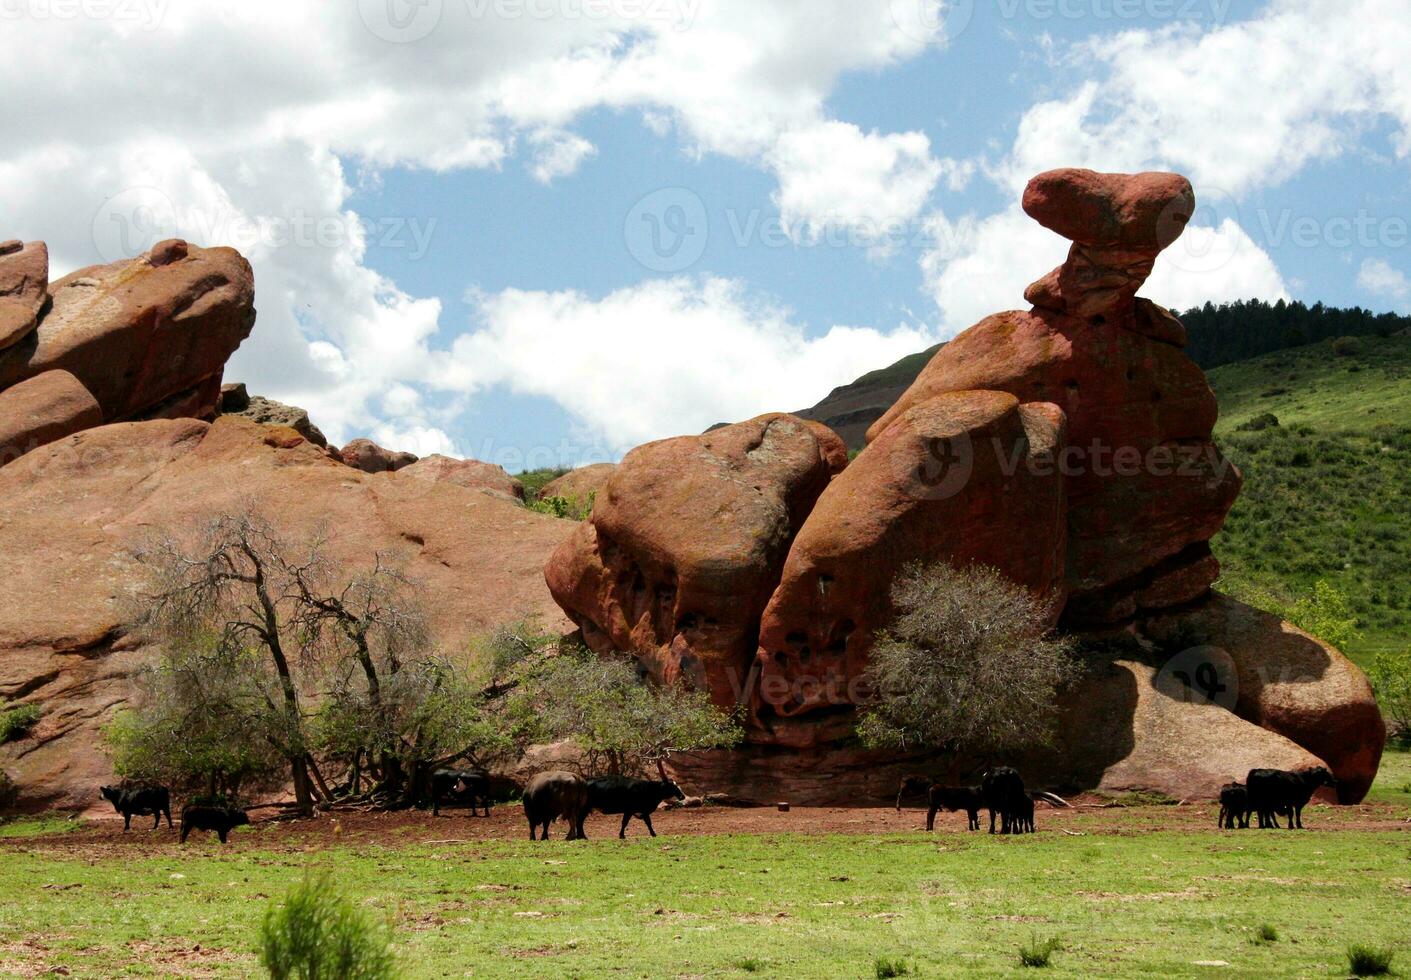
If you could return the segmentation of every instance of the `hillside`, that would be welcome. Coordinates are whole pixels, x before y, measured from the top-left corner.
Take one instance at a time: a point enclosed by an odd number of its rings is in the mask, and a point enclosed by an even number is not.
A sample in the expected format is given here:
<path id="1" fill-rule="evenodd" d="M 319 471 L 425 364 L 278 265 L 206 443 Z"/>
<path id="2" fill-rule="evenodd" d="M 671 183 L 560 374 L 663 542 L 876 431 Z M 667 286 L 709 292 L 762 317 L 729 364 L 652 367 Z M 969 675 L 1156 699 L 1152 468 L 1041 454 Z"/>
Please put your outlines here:
<path id="1" fill-rule="evenodd" d="M 1411 421 L 1411 337 L 1363 337 L 1351 344 L 1326 341 L 1212 369 L 1208 376 L 1220 400 L 1221 416 L 1216 432 L 1223 450 L 1242 468 L 1247 482 L 1222 533 L 1211 542 L 1224 567 L 1220 588 L 1238 593 L 1261 589 L 1284 601 L 1307 593 L 1322 578 L 1348 596 L 1364 636 L 1348 652 L 1361 661 L 1377 650 L 1411 647 Z M 1279 421 L 1255 430 L 1267 412 Z"/>
<path id="2" fill-rule="evenodd" d="M 865 374 L 848 384 L 835 388 L 827 397 L 811 408 L 795 412 L 799 417 L 822 422 L 837 432 L 851 450 L 858 450 L 864 445 L 866 429 L 889 408 L 910 385 L 941 345 L 905 357 L 891 365 Z"/>

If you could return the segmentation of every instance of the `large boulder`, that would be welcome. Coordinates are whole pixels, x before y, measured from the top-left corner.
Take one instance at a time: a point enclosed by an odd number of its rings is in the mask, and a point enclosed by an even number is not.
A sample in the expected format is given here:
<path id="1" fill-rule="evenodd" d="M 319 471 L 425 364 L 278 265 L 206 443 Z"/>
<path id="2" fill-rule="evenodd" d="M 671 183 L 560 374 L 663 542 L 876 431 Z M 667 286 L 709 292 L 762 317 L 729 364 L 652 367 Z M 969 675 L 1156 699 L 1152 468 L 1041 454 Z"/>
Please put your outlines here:
<path id="1" fill-rule="evenodd" d="M 417 456 L 408 452 L 390 450 L 380 446 L 366 438 L 358 438 L 346 444 L 338 454 L 345 465 L 366 473 L 394 472 L 409 466 L 418 460 Z"/>
<path id="2" fill-rule="evenodd" d="M 632 652 L 656 678 L 672 683 L 679 679 L 710 692 L 718 705 L 733 705 L 741 695 L 755 650 L 759 617 L 775 586 L 793 537 L 836 471 L 838 438 L 792 416 L 777 413 L 702 434 L 652 442 L 629 453 L 599 493 L 591 516 L 555 554 L 544 571 L 550 590 L 595 650 Z"/>
<path id="3" fill-rule="evenodd" d="M 1201 606 L 1152 618 L 1142 625 L 1143 632 L 1168 646 L 1205 642 L 1228 653 L 1236 668 L 1237 699 L 1234 710 L 1243 718 L 1279 734 L 1326 761 L 1339 782 L 1338 795 L 1341 802 L 1354 803 L 1364 798 L 1377 772 L 1386 737 L 1385 726 L 1367 677 L 1339 651 L 1275 616 L 1218 593 Z"/>
<path id="4" fill-rule="evenodd" d="M 541 499 L 558 497 L 574 501 L 584 502 L 600 492 L 617 468 L 617 464 L 609 463 L 596 463 L 574 469 L 544 485 L 539 494 Z"/>
<path id="5" fill-rule="evenodd" d="M 0 392 L 0 467 L 33 450 L 79 431 L 101 424 L 101 409 L 91 393 L 69 372 L 58 370 L 46 372 Z"/>
<path id="6" fill-rule="evenodd" d="M 181 533 L 220 516 L 253 508 L 293 537 L 324 528 L 326 556 L 338 567 L 360 568 L 376 553 L 398 563 L 425 590 L 432 637 L 444 649 L 463 649 L 468 636 L 533 615 L 551 629 L 569 629 L 543 585 L 540 569 L 572 526 L 493 496 L 454 485 L 366 476 L 337 463 L 293 431 L 224 416 L 211 425 L 190 419 L 110 425 L 87 430 L 32 452 L 0 471 L 0 701 L 20 700 L 42 704 L 46 713 L 28 738 L 0 749 L 0 766 L 18 779 L 26 805 L 88 806 L 98 785 L 112 777 L 110 762 L 101 750 L 101 729 L 132 696 L 131 675 L 155 653 L 124 632 L 120 607 L 137 582 L 129 550 L 157 532 Z"/>
<path id="7" fill-rule="evenodd" d="M 433 454 L 399 469 L 400 477 L 429 482 L 447 482 L 468 489 L 478 490 L 512 500 L 522 501 L 525 495 L 523 484 L 498 465 L 471 459 L 457 459 L 438 454 Z"/>
<path id="8" fill-rule="evenodd" d="M 11 347 L 28 337 L 35 330 L 48 299 L 48 249 L 43 242 L 24 243 L 17 241 L 0 242 L 0 351 Z"/>
<path id="9" fill-rule="evenodd" d="M 49 286 L 53 304 L 32 334 L 8 350 L 0 351 L 0 390 L 50 370 L 66 370 L 75 376 L 100 404 L 105 422 L 147 418 L 190 416 L 212 417 L 217 409 L 223 365 L 249 333 L 255 321 L 253 276 L 249 264 L 233 248 L 204 249 L 175 240 L 161 243 L 139 258 L 82 269 Z"/>
<path id="10" fill-rule="evenodd" d="M 906 411 L 827 487 L 795 539 L 760 625 L 751 707 L 755 741 L 805 747 L 846 735 L 873 637 L 890 619 L 889 585 L 900 569 L 914 561 L 945 561 L 958 566 L 984 563 L 1030 589 L 1056 615 L 1063 605 L 1065 542 L 1064 482 L 1055 463 L 1064 446 L 1064 415 L 1052 404 L 1021 405 L 1013 395 L 994 391 L 965 391 L 935 397 Z"/>

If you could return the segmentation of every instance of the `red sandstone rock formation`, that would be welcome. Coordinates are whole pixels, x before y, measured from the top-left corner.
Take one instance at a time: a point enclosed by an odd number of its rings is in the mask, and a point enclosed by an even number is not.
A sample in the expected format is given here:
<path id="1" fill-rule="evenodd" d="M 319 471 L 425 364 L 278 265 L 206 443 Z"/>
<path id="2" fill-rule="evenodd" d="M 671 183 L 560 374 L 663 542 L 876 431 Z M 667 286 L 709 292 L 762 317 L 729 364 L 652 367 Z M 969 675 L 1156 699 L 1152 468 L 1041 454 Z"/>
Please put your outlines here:
<path id="1" fill-rule="evenodd" d="M 500 466 L 476 460 L 451 458 L 435 453 L 399 469 L 399 477 L 431 482 L 445 482 L 469 489 L 479 490 L 509 499 L 523 501 L 525 489 L 518 479 L 511 476 Z"/>
<path id="2" fill-rule="evenodd" d="M 56 370 L 38 375 L 13 387 L 0 392 L 0 467 L 12 462 L 26 453 L 71 434 L 101 424 L 101 410 L 93 396 L 68 371 Z"/>
<path id="3" fill-rule="evenodd" d="M 586 501 L 588 497 L 599 492 L 618 467 L 614 463 L 599 463 L 576 468 L 546 484 L 540 491 L 540 498 L 558 497 L 578 501 Z"/>
<path id="4" fill-rule="evenodd" d="M 388 450 L 365 438 L 359 438 L 350 442 L 340 450 L 339 456 L 346 465 L 366 473 L 394 472 L 417 462 L 418 457 L 411 453 Z"/>

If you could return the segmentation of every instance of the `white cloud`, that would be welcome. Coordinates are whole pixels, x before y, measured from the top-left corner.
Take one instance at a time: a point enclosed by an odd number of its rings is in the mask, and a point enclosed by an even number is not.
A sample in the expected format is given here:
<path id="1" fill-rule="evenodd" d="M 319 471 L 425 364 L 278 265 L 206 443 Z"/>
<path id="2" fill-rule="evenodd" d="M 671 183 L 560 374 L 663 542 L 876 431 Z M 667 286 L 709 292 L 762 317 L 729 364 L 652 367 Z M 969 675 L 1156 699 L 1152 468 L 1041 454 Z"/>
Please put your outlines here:
<path id="1" fill-rule="evenodd" d="M 448 354 L 434 345 L 441 305 L 412 296 L 364 264 L 368 235 L 349 208 L 350 184 L 340 158 L 368 171 L 355 177 L 375 185 L 378 171 L 391 165 L 443 170 L 524 165 L 542 183 L 567 176 L 593 154 L 594 146 L 570 128 L 581 115 L 596 108 L 636 110 L 682 137 L 691 152 L 725 154 L 765 169 L 780 134 L 826 124 L 825 102 L 842 72 L 882 67 L 918 53 L 939 37 L 936 28 L 896 21 L 886 3 L 715 0 L 657 4 L 564 5 L 562 16 L 541 16 L 546 6 L 447 1 L 403 8 L 413 19 L 401 25 L 385 20 L 395 6 L 374 0 L 328 4 L 246 0 L 237 4 L 153 4 L 154 24 L 118 18 L 25 16 L 46 5 L 21 5 L 0 30 L 0 122 L 7 137 L 0 151 L 0 206 L 9 234 L 49 241 L 57 272 L 135 251 L 168 234 L 240 246 L 256 267 L 260 324 L 228 369 L 255 389 L 309 409 L 335 442 L 373 431 L 396 435 L 444 451 L 444 418 L 428 417 L 425 407 L 378 395 L 399 386 L 426 391 Z M 826 181 L 823 164 L 814 162 L 811 177 Z M 894 137 L 875 134 L 865 139 L 889 146 Z"/>
<path id="2" fill-rule="evenodd" d="M 1382 259 L 1367 259 L 1361 264 L 1357 278 L 1357 285 L 1368 292 L 1402 302 L 1411 299 L 1411 281 L 1406 274 L 1394 268 Z"/>
<path id="3" fill-rule="evenodd" d="M 741 282 L 715 278 L 699 280 L 684 278 L 655 280 L 596 299 L 574 291 L 547 292 L 512 290 L 471 297 L 478 310 L 478 329 L 455 340 L 452 367 L 438 383 L 461 391 L 503 384 L 515 392 L 551 398 L 588 427 L 590 435 L 619 450 L 665 435 L 699 432 L 715 422 L 740 420 L 771 410 L 796 410 L 815 403 L 837 384 L 853 379 L 863 366 L 886 364 L 935 342 L 927 330 L 901 325 L 889 332 L 838 325 L 812 339 L 783 309 L 749 294 Z"/>
<path id="4" fill-rule="evenodd" d="M 768 156 L 780 182 L 774 199 L 784 225 L 796 239 L 822 235 L 829 228 L 848 228 L 860 234 L 864 240 L 881 241 L 889 237 L 889 230 L 912 221 L 925 205 L 942 173 L 942 164 L 931 156 L 929 138 L 918 132 L 892 134 L 866 133 L 851 123 L 829 121 L 785 131 Z"/>

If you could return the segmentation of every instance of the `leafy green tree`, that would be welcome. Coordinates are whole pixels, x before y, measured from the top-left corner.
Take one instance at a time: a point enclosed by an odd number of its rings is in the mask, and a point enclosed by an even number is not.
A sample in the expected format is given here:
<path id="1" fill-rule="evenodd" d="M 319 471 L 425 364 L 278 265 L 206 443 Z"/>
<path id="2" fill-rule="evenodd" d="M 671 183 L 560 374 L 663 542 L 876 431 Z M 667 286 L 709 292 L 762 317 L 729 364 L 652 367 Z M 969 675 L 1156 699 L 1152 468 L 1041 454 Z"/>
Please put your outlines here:
<path id="1" fill-rule="evenodd" d="M 1383 715 L 1396 737 L 1404 740 L 1411 737 L 1411 649 L 1398 654 L 1383 653 L 1376 656 L 1368 673 Z"/>
<path id="2" fill-rule="evenodd" d="M 891 599 L 895 616 L 887 630 L 878 636 L 865 674 L 872 696 L 862 711 L 857 731 L 864 745 L 908 750 L 929 749 L 956 754 L 1000 754 L 1050 742 L 1057 716 L 1056 691 L 1074 668 L 1071 641 L 1051 635 L 1043 610 L 1031 594 L 992 568 L 978 566 L 960 570 L 945 564 L 913 564 L 903 569 L 892 584 Z"/>

